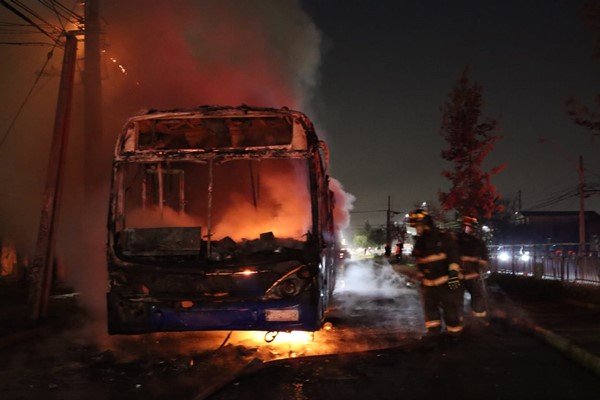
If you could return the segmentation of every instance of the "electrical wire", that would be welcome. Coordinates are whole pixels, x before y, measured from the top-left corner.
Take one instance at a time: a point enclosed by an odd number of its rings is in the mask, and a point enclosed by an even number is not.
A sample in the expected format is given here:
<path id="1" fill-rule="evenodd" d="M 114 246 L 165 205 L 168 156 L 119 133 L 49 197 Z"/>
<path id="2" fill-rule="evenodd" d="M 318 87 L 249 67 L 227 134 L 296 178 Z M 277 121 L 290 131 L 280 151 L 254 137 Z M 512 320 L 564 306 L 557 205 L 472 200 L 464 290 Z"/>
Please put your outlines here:
<path id="1" fill-rule="evenodd" d="M 37 0 L 43 5 L 57 13 L 63 18 L 73 23 L 72 19 L 76 20 L 78 23 L 83 24 L 85 20 L 84 16 L 76 13 L 72 10 L 81 2 L 79 0 L 75 0 L 72 9 L 70 9 L 65 6 L 58 1 L 54 0 Z M 62 10 L 61 14 L 58 9 Z M 67 15 L 63 14 L 66 13 Z"/>
<path id="2" fill-rule="evenodd" d="M 37 0 L 44 7 L 50 9 L 57 19 L 58 26 L 50 22 L 38 12 L 31 7 L 18 0 L 11 0 L 10 4 L 8 0 L 0 0 L 0 4 L 4 6 L 19 17 L 27 22 L 27 24 L 6 23 L 6 22 L 0 23 L 0 34 L 29 34 L 42 33 L 48 37 L 62 48 L 61 37 L 65 31 L 66 23 L 72 23 L 80 28 L 84 23 L 84 17 L 69 9 L 56 0 Z M 12 45 L 16 43 L 23 44 L 26 42 L 11 42 L 7 41 L 0 44 Z M 73 9 L 80 3 L 75 2 Z M 30 30 L 35 27 L 35 31 Z M 39 45 L 39 41 L 34 44 Z"/>
<path id="3" fill-rule="evenodd" d="M 13 3 L 17 4 L 17 5 L 37 19 L 43 22 L 46 25 L 51 26 L 53 26 L 49 23 L 36 12 L 31 8 L 20 1 L 18 0 L 12 0 Z"/>
<path id="4" fill-rule="evenodd" d="M 29 24 L 22 24 L 6 22 L 0 22 L 0 34 L 39 34 L 38 30 L 34 30 Z"/>
<path id="5" fill-rule="evenodd" d="M 544 201 L 534 205 L 526 208 L 524 211 L 532 211 L 542 209 L 561 202 L 571 198 L 577 197 L 579 194 L 578 188 L 572 189 L 572 188 L 567 191 L 561 194 L 549 199 L 544 200 Z"/>
<path id="6" fill-rule="evenodd" d="M 15 14 L 26 21 L 32 26 L 39 30 L 42 33 L 50 38 L 56 43 L 60 43 L 59 39 L 54 35 L 48 32 L 37 23 L 16 8 L 5 0 L 0 0 L 0 4 L 4 5 L 7 8 Z M 16 4 L 21 5 L 22 8 L 31 13 L 35 17 L 37 14 L 32 11 L 28 11 L 29 8 L 21 4 L 17 1 L 13 0 Z M 47 25 L 52 27 L 52 25 L 46 23 Z M 41 21 L 45 22 L 42 18 Z"/>
<path id="7" fill-rule="evenodd" d="M 578 196 L 578 193 L 570 193 L 556 198 L 550 199 L 546 201 L 529 207 L 524 210 L 529 211 L 530 211 L 542 209 L 556 204 L 571 198 Z"/>
<path id="8" fill-rule="evenodd" d="M 66 31 L 66 25 L 63 21 L 71 22 L 70 19 L 59 13 L 58 12 L 56 8 L 52 5 L 51 4 L 51 8 L 49 7 L 55 14 L 57 18 L 59 24 L 61 25 L 62 31 Z M 39 1 L 43 4 L 44 4 L 41 0 Z"/>
<path id="9" fill-rule="evenodd" d="M 45 70 L 49 62 L 53 55 L 54 50 L 57 46 L 55 45 L 51 51 L 47 55 L 47 57 L 41 69 L 37 75 L 35 80 L 31 88 L 27 94 L 24 100 L 17 111 L 16 115 L 13 118 L 0 141 L 0 148 L 2 147 L 17 120 L 28 101 Z"/>
<path id="10" fill-rule="evenodd" d="M 35 22 L 22 12 L 17 9 L 6 0 L 0 0 L 0 4 L 3 5 L 18 16 L 28 22 L 28 24 L 4 23 L 0 23 L 0 27 L 4 26 L 14 28 L 14 27 L 27 28 L 34 27 L 53 40 L 53 44 L 38 42 L 0 42 L 0 44 L 15 45 L 49 45 L 54 46 L 48 53 L 45 61 L 30 89 L 0 140 L 0 148 L 3 146 L 10 133 L 21 113 L 39 82 L 54 52 L 57 47 L 63 47 L 60 38 L 65 31 L 65 25 L 62 20 L 72 22 L 71 18 L 58 11 L 57 6 L 79 22 L 85 21 L 83 17 L 68 9 L 58 1 L 52 0 L 38 0 L 39 3 L 48 8 L 54 12 L 62 28 L 58 28 L 44 19 L 35 11 L 18 0 L 11 0 L 14 4 L 44 24 L 40 24 Z M 49 33 L 42 25 L 49 28 L 54 33 Z M 78 2 L 74 2 L 73 9 L 77 6 Z M 31 31 L 26 33 L 36 33 Z"/>
<path id="11" fill-rule="evenodd" d="M 62 21 L 66 21 L 75 25 L 84 25 L 85 20 L 84 16 L 80 15 L 69 9 L 56 0 L 38 0 L 38 2 L 44 6 L 52 11 L 56 16 L 64 31 L 65 28 L 65 23 Z M 79 3 L 77 0 L 72 7 L 74 9 Z"/>
<path id="12" fill-rule="evenodd" d="M 54 46 L 56 45 L 52 43 L 36 42 L 0 42 L 0 45 L 9 45 L 28 46 Z"/>

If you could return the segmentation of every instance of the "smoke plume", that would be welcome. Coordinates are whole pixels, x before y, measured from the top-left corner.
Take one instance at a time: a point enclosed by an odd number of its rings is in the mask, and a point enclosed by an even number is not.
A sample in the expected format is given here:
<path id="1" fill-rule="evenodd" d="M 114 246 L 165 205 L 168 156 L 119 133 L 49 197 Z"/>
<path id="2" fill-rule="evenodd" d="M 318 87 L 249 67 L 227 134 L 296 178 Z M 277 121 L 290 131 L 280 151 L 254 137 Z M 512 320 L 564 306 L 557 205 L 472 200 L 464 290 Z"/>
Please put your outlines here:
<path id="1" fill-rule="evenodd" d="M 140 109 L 191 107 L 206 104 L 288 107 L 310 113 L 311 94 L 318 81 L 317 75 L 320 59 L 320 32 L 302 8 L 300 1 L 248 0 L 194 1 L 129 0 L 100 2 L 102 28 L 102 110 L 103 138 L 84 139 L 81 77 L 77 78 L 67 156 L 66 172 L 58 224 L 57 256 L 65 266 L 65 279 L 79 291 L 85 304 L 97 313 L 102 314 L 106 284 L 105 236 L 112 147 L 127 117 Z M 4 74 L 0 79 L 0 104 L 6 112 L 0 121 L 2 130 L 8 133 L 0 148 L 0 236 L 14 240 L 21 254 L 32 254 L 35 245 L 58 87 L 56 75 L 47 72 L 60 71 L 62 51 L 56 48 L 45 73 L 20 114 L 19 106 L 48 56 L 48 48 L 0 48 Z M 84 147 L 91 144 L 97 148 L 98 160 L 96 167 L 106 184 L 100 184 L 92 194 L 84 195 Z M 347 210 L 351 203 L 338 182 L 332 179 L 340 216 L 335 219 L 347 225 Z M 79 43 L 78 72 L 82 69 L 83 43 Z M 19 117 L 9 132 L 8 127 L 14 114 Z"/>

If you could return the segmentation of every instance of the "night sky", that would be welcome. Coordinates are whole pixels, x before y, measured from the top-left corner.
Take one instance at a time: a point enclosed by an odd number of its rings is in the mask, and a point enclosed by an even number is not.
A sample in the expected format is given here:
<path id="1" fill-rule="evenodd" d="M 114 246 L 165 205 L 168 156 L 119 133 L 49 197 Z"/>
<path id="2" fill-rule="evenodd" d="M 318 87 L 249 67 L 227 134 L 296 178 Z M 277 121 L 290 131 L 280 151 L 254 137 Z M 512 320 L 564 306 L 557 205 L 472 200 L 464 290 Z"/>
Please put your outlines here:
<path id="1" fill-rule="evenodd" d="M 312 115 L 330 143 L 332 154 L 332 172 L 355 197 L 352 226 L 361 226 L 366 219 L 375 224 L 385 222 L 385 212 L 365 213 L 386 209 L 389 194 L 394 211 L 407 211 L 421 201 L 437 201 L 437 190 L 448 191 L 449 183 L 439 173 L 451 165 L 439 156 L 445 143 L 439 132 L 441 121 L 440 108 L 466 65 L 470 65 L 471 79 L 483 84 L 484 116 L 498 119 L 498 134 L 503 136 L 488 159 L 487 169 L 507 162 L 507 168 L 492 180 L 502 197 L 514 201 L 520 190 L 523 210 L 578 210 L 578 200 L 576 196 L 542 209 L 537 206 L 577 186 L 578 179 L 576 164 L 579 154 L 583 155 L 588 184 L 598 183 L 600 175 L 599 142 L 592 142 L 589 132 L 571 122 L 566 115 L 565 100 L 572 95 L 593 106 L 594 96 L 600 92 L 600 60 L 593 60 L 593 37 L 585 28 L 578 11 L 579 2 L 574 0 L 502 1 L 330 1 L 306 0 L 302 2 L 322 35 L 322 54 L 318 87 L 315 92 Z M 597 195 L 586 200 L 587 209 L 599 211 Z M 555 145 L 537 143 L 540 137 L 549 138 Z"/>
<path id="2" fill-rule="evenodd" d="M 586 31 L 575 0 L 517 0 L 387 1 L 330 0 L 184 1 L 130 0 L 122 2 L 100 1 L 105 47 L 103 70 L 104 128 L 110 142 L 129 115 L 145 107 L 170 108 L 209 104 L 284 106 L 305 111 L 328 143 L 331 151 L 330 171 L 354 200 L 351 225 L 362 226 L 366 220 L 375 225 L 383 223 L 389 195 L 393 211 L 406 212 L 422 201 L 436 202 L 438 190 L 447 191 L 450 185 L 439 173 L 451 165 L 439 156 L 445 144 L 439 132 L 442 106 L 465 66 L 469 65 L 471 79 L 483 85 L 483 116 L 498 119 L 498 134 L 503 136 L 487 160 L 486 169 L 505 163 L 508 167 L 492 179 L 502 197 L 514 201 L 520 192 L 523 210 L 578 210 L 576 196 L 543 208 L 539 207 L 577 186 L 576 158 L 582 154 L 586 168 L 586 182 L 594 185 L 600 181 L 600 162 L 596 156 L 600 143 L 592 141 L 589 132 L 569 121 L 564 101 L 571 95 L 592 106 L 600 88 L 600 60 L 592 59 L 594 36 Z M 27 241 L 32 242 L 36 232 L 55 105 L 62 50 L 58 49 L 30 96 L 26 97 L 45 61 L 50 46 L 0 46 L 0 138 L 1 231 L 24 230 Z M 81 164 L 81 96 L 76 98 L 68 175 L 76 182 Z M 15 35 L 3 25 L 0 40 L 42 40 L 41 35 Z M 19 21 L 10 11 L 0 6 L 0 22 Z M 587 209 L 600 211 L 600 195 L 586 199 Z M 551 140 L 555 145 L 537 143 L 542 136 Z M 80 96 L 81 83 L 78 79 L 75 96 Z M 45 10 L 50 22 L 54 15 Z M 71 7 L 75 2 L 62 2 Z"/>

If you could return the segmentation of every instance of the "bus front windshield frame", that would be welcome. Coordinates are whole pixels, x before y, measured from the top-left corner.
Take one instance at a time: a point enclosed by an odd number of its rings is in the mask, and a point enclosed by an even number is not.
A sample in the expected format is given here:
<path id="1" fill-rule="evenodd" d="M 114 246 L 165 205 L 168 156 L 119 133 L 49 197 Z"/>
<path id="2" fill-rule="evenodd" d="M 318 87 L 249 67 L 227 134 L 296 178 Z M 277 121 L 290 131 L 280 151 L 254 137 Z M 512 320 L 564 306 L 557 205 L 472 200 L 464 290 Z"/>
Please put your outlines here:
<path id="1" fill-rule="evenodd" d="M 308 160 L 303 158 L 277 158 L 263 159 L 235 158 L 216 161 L 211 159 L 200 162 L 195 160 L 138 162 L 124 163 L 119 166 L 122 184 L 120 189 L 122 201 L 117 207 L 117 220 L 122 222 L 115 228 L 122 233 L 120 243 L 123 253 L 130 255 L 181 255 L 202 253 L 209 256 L 225 244 L 231 248 L 241 243 L 274 238 L 301 243 L 305 242 L 312 230 L 312 209 Z"/>

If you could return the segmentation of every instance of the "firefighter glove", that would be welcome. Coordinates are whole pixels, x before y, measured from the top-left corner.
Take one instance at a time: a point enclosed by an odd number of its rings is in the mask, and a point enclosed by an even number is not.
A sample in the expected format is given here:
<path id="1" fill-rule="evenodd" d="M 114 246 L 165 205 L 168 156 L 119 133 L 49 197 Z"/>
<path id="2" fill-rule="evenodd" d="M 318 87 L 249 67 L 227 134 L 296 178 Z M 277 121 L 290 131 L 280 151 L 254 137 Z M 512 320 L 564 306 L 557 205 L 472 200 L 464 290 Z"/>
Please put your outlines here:
<path id="1" fill-rule="evenodd" d="M 448 280 L 448 286 L 451 290 L 455 290 L 459 288 L 460 286 L 460 281 L 458 271 L 454 270 L 450 270 L 448 274 L 449 279 Z"/>

